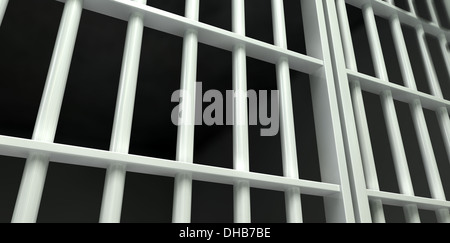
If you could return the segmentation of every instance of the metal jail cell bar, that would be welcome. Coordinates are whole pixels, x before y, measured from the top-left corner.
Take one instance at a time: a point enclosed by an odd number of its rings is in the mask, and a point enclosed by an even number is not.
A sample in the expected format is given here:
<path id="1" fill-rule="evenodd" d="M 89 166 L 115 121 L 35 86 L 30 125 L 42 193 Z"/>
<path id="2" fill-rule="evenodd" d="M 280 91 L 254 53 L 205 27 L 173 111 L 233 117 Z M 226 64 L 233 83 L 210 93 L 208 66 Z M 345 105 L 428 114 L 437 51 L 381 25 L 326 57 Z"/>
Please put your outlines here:
<path id="1" fill-rule="evenodd" d="M 244 45 L 235 45 L 233 52 L 233 89 L 236 93 L 236 104 L 234 110 L 235 114 L 234 116 L 233 137 L 233 157 L 234 169 L 244 171 L 249 171 L 249 159 L 248 118 L 247 99 L 246 95 L 247 90 L 246 49 Z M 251 218 L 250 189 L 250 184 L 246 181 L 238 181 L 234 187 L 234 222 L 239 223 L 251 223 Z M 245 36 L 245 4 L 244 0 L 232 0 L 232 30 L 236 33 Z"/>
<path id="2" fill-rule="evenodd" d="M 46 82 L 32 139 L 38 141 L 53 142 L 59 117 L 61 106 L 70 65 L 82 11 L 82 0 L 68 0 L 65 5 L 52 58 Z M 19 191 L 13 215 L 12 222 L 35 222 L 37 218 L 40 202 L 44 186 L 49 160 L 47 154 L 31 153 L 26 162 Z"/>
<path id="3" fill-rule="evenodd" d="M 187 29 L 184 37 L 181 82 L 181 90 L 183 93 L 183 99 L 181 103 L 181 110 L 183 115 L 180 119 L 180 124 L 178 128 L 177 147 L 177 160 L 186 163 L 193 163 L 194 144 L 195 116 L 196 74 L 197 69 L 198 41 L 197 32 L 193 29 Z M 188 223 L 191 219 L 192 187 L 192 175 L 181 173 L 176 175 L 174 189 L 173 216 L 172 221 L 175 223 Z M 197 21 L 199 17 L 199 0 L 186 0 L 186 8 L 185 12 L 186 18 Z"/>
<path id="4" fill-rule="evenodd" d="M 288 60 L 283 58 L 279 60 L 276 66 L 277 76 L 277 83 L 280 94 L 280 116 L 281 122 L 280 126 L 281 132 L 281 137 L 283 168 L 283 174 L 287 177 L 297 179 L 299 178 L 297 161 L 297 157 L 293 111 L 291 92 L 291 83 Z M 285 25 L 285 21 L 283 1 L 281 0 L 272 0 L 272 9 L 275 45 L 287 50 L 287 41 Z M 300 192 L 296 187 L 287 191 L 285 196 L 287 220 L 289 222 L 302 222 L 302 214 Z"/>
<path id="5" fill-rule="evenodd" d="M 125 45 L 119 88 L 110 146 L 110 151 L 121 153 L 128 153 L 130 141 L 135 98 L 136 91 L 140 57 L 144 27 L 143 22 L 143 17 L 141 13 L 132 13 L 128 22 L 128 26 Z M 100 223 L 116 223 L 120 222 L 122 205 L 126 174 L 126 167 L 122 164 L 111 164 L 107 170 L 106 175 L 100 217 Z M 141 4 L 146 4 L 146 0 L 133 0 Z"/>

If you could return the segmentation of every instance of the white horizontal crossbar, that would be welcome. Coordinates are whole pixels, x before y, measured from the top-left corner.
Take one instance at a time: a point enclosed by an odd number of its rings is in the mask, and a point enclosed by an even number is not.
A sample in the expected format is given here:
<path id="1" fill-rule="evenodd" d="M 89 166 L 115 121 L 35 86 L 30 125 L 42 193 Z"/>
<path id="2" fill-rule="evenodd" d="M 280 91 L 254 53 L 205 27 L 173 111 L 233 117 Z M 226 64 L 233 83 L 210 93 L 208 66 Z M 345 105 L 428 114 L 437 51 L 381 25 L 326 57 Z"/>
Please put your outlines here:
<path id="1" fill-rule="evenodd" d="M 395 193 L 379 191 L 371 190 L 367 190 L 367 194 L 371 200 L 378 199 L 382 200 L 383 204 L 402 207 L 410 205 L 417 205 L 418 209 L 430 210 L 449 209 L 450 207 L 450 202 L 441 200 L 434 199 L 415 196 L 412 196 Z"/>
<path id="2" fill-rule="evenodd" d="M 443 107 L 450 109 L 450 101 L 418 91 L 399 85 L 394 83 L 382 81 L 381 79 L 357 72 L 349 70 L 347 70 L 348 75 L 350 80 L 359 80 L 361 84 L 361 88 L 365 91 L 376 94 L 378 95 L 387 90 L 391 91 L 394 99 L 402 102 L 412 104 L 415 100 L 419 99 L 421 101 L 423 108 L 435 111 L 436 110 Z"/>
<path id="3" fill-rule="evenodd" d="M 291 51 L 260 41 L 206 24 L 196 21 L 162 10 L 153 7 L 127 0 L 84 0 L 83 8 L 92 11 L 112 17 L 127 21 L 132 13 L 138 12 L 144 14 L 144 25 L 150 28 L 178 36 L 183 37 L 187 30 L 195 30 L 198 34 L 198 41 L 205 44 L 232 52 L 236 45 L 245 45 L 247 56 L 270 63 L 275 64 L 283 57 L 288 58 L 289 62 L 290 68 L 297 71 L 309 74 L 313 73 L 323 66 L 323 61 L 312 57 Z M 65 2 L 65 0 L 59 0 L 58 1 Z"/>
<path id="4" fill-rule="evenodd" d="M 238 182 L 243 181 L 248 181 L 251 187 L 279 191 L 284 191 L 290 188 L 295 187 L 300 188 L 303 194 L 319 196 L 338 196 L 340 191 L 340 185 L 298 179 L 294 179 L 278 176 L 228 169 L 196 164 L 182 163 L 174 161 L 128 154 L 112 152 L 108 151 L 60 144 L 43 142 L 5 136 L 0 136 L 0 154 L 6 156 L 26 158 L 31 154 L 40 154 L 49 158 L 49 161 L 82 166 L 101 168 L 106 168 L 112 163 L 123 163 L 126 167 L 127 171 L 145 174 L 173 177 L 177 174 L 182 173 L 191 174 L 194 180 L 233 185 Z"/>

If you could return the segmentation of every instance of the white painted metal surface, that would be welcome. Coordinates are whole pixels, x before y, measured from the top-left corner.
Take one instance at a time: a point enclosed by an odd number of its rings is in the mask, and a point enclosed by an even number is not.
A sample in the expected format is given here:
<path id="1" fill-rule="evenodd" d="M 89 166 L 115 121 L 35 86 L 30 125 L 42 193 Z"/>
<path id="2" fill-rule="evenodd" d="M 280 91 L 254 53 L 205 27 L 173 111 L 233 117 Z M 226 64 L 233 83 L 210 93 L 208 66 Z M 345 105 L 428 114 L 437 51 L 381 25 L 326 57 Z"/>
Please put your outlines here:
<path id="1" fill-rule="evenodd" d="M 130 141 L 135 97 L 136 92 L 140 58 L 144 26 L 143 23 L 143 17 L 141 13 L 132 13 L 129 20 L 122 64 L 122 70 L 121 74 L 118 94 L 110 146 L 110 151 L 121 153 L 128 153 Z M 100 223 L 120 223 L 122 204 L 126 174 L 126 167 L 122 164 L 111 164 L 107 170 L 105 181 L 100 218 Z M 146 0 L 133 0 L 141 4 L 146 4 Z"/>
<path id="2" fill-rule="evenodd" d="M 256 188 L 285 192 L 286 216 L 288 222 L 303 222 L 301 194 L 323 197 L 327 222 L 386 222 L 383 205 L 403 206 L 407 222 L 420 222 L 418 209 L 435 210 L 439 222 L 450 222 L 450 202 L 446 199 L 423 110 L 430 109 L 436 112 L 448 157 L 450 158 L 450 121 L 448 112 L 450 101 L 444 99 L 432 57 L 428 49 L 425 33 L 437 37 L 447 70 L 450 76 L 450 56 L 447 49 L 450 31 L 442 29 L 434 1 L 426 0 L 432 21 L 428 22 L 417 17 L 413 0 L 407 0 L 412 11 L 408 12 L 394 6 L 394 1 L 366 0 L 301 0 L 302 11 L 298 10 L 303 20 L 307 55 L 288 50 L 283 0 L 271 0 L 275 45 L 245 37 L 245 0 L 232 0 L 232 32 L 199 22 L 200 0 L 186 0 L 185 17 L 147 6 L 145 0 L 61 0 L 65 6 L 32 140 L 0 136 L 0 154 L 27 159 L 12 222 L 36 222 L 49 161 L 107 169 L 100 218 L 100 222 L 120 222 L 125 179 L 127 171 L 175 178 L 172 222 L 191 222 L 192 180 L 234 185 L 234 222 L 251 223 L 250 188 Z M 128 21 L 128 27 L 111 141 L 110 152 L 53 143 L 82 10 L 83 8 L 112 17 Z M 177 158 L 173 161 L 128 154 L 143 31 L 145 27 L 184 37 L 181 82 L 182 100 L 177 142 Z M 237 93 L 234 112 L 235 122 L 233 129 L 233 170 L 196 164 L 193 158 L 194 145 L 197 51 L 199 42 L 233 52 L 233 88 Z M 246 57 L 253 58 L 276 65 L 277 81 L 280 97 L 283 177 L 251 172 L 249 164 L 248 118 L 247 98 L 238 94 L 247 91 Z M 291 86 L 290 69 L 310 75 L 311 90 L 321 176 L 321 182 L 299 179 L 297 144 L 295 130 Z M 380 96 L 389 137 L 400 193 L 381 192 L 378 180 L 382 173 L 377 173 L 367 120 L 362 91 L 370 92 Z M 402 140 L 394 100 L 409 103 L 432 198 L 415 197 Z M 375 70 L 375 77 L 359 73 L 352 37 L 345 4 L 353 5 L 362 11 Z M 389 82 L 375 16 L 389 20 L 405 87 Z M 415 79 L 402 30 L 402 24 L 413 27 L 416 32 L 431 94 L 426 94 L 417 90 Z M 9 1 L 0 0 L 0 24 Z M 450 4 L 444 0 L 445 5 L 450 12 Z"/>
<path id="3" fill-rule="evenodd" d="M 53 142 L 56 130 L 68 75 L 82 10 L 82 0 L 68 0 L 65 5 L 52 58 L 36 123 L 32 139 L 45 142 Z M 48 156 L 44 154 L 34 153 L 30 153 L 24 169 L 22 180 L 13 215 L 12 222 L 35 222 L 37 218 L 40 202 L 44 186 L 49 160 Z"/>
<path id="4" fill-rule="evenodd" d="M 236 95 L 235 98 L 233 136 L 233 153 L 234 169 L 242 171 L 250 171 L 249 160 L 249 150 L 248 125 L 247 90 L 246 49 L 244 45 L 236 45 L 233 52 L 233 89 Z M 247 181 L 238 181 L 234 187 L 234 223 L 251 223 L 250 185 Z M 244 0 L 232 0 L 232 28 L 235 33 L 245 36 L 245 4 Z"/>
<path id="5" fill-rule="evenodd" d="M 178 128 L 177 149 L 177 160 L 184 163 L 193 163 L 194 149 L 195 113 L 196 77 L 197 69 L 197 60 L 198 38 L 196 30 L 188 28 L 184 36 L 183 55 L 182 66 L 181 83 L 182 101 L 180 105 L 181 116 L 180 118 L 180 124 Z M 175 178 L 174 198 L 173 207 L 173 216 L 172 221 L 175 223 L 189 223 L 191 219 L 192 176 L 190 174 L 180 173 Z M 200 0 L 186 0 L 186 10 L 185 12 L 186 18 L 197 21 L 199 17 L 199 10 Z"/>

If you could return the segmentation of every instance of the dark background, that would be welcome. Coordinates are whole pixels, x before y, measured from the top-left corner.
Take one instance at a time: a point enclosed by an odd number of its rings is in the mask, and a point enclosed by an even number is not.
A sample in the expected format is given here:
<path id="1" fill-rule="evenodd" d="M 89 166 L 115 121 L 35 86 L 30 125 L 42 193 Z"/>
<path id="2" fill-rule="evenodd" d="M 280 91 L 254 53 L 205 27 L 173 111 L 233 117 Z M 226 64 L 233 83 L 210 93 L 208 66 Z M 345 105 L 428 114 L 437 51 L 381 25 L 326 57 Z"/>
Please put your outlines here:
<path id="1" fill-rule="evenodd" d="M 82 17 L 60 117 L 55 142 L 106 150 L 109 149 L 127 22 L 84 10 Z M 26 0 L 10 0 L 0 31 L 0 135 L 31 138 L 64 4 L 53 0 L 30 1 Z M 177 128 L 171 123 L 170 115 L 176 104 L 170 102 L 171 95 L 180 85 L 182 38 L 145 28 L 144 35 L 130 149 L 129 153 L 175 160 Z M 99 217 L 105 170 L 52 163 L 49 168 L 39 215 L 38 222 L 97 222 Z M 128 173 L 123 204 L 122 222 L 170 222 L 172 213 L 173 179 L 157 176 Z M 320 176 L 308 75 L 293 71 L 291 73 L 300 178 L 320 181 Z M 194 181 L 193 189 L 192 222 L 233 222 L 233 186 Z M 381 190 L 399 192 L 379 99 L 376 95 L 365 93 L 367 113 Z M 200 164 L 232 168 L 232 126 L 196 126 L 194 161 Z M 224 93 L 232 88 L 232 53 L 200 43 L 197 80 L 203 82 L 203 90 L 216 89 Z M 259 137 L 260 126 L 251 126 L 249 130 L 250 140 L 250 169 L 255 172 L 282 175 L 280 136 Z M 408 104 L 396 103 L 398 115 L 416 193 L 420 196 L 430 197 Z M 0 157 L 0 222 L 10 222 L 25 161 L 17 158 Z M 285 222 L 284 193 L 252 188 L 252 222 Z M 270 0 L 246 0 L 246 20 L 247 36 L 273 44 Z M 348 6 L 359 71 L 374 75 L 361 10 Z M 285 7 L 289 49 L 306 54 L 300 1 L 285 0 Z M 203 1 L 200 6 L 200 21 L 231 31 L 231 0 Z M 248 88 L 256 90 L 276 90 L 275 65 L 248 58 Z M 447 195 L 450 198 L 450 167 L 434 112 L 426 111 L 426 117 Z M 377 19 L 388 71 L 392 82 L 403 84 L 387 20 Z M 414 30 L 404 27 L 419 89 L 428 93 L 422 61 L 417 46 Z M 304 222 L 324 222 L 323 198 L 303 195 Z M 428 39 L 445 97 L 450 99 L 450 85 L 444 64 L 433 38 Z M 184 15 L 184 0 L 148 0 L 148 4 L 180 15 Z M 389 222 L 403 222 L 402 209 L 386 206 L 386 215 Z M 433 212 L 421 211 L 424 221 L 432 222 L 436 220 Z M 419 6 L 421 17 L 429 19 L 426 9 Z M 406 1 L 397 1 L 401 8 Z"/>

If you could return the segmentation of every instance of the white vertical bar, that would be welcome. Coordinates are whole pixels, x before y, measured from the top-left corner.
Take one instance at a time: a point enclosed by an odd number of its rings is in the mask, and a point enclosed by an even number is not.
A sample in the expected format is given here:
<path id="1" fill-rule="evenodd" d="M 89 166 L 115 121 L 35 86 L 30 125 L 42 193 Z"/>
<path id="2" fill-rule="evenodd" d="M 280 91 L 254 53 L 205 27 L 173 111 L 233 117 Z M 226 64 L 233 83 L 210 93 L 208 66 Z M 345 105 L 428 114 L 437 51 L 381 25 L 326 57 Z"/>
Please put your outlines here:
<path id="1" fill-rule="evenodd" d="M 283 168 L 284 176 L 291 178 L 299 178 L 297 160 L 297 155 L 293 112 L 290 73 L 288 60 L 285 58 L 281 58 L 278 62 L 276 67 L 277 71 L 277 80 L 280 97 L 281 140 L 282 146 Z M 287 42 L 284 11 L 283 0 L 272 0 L 272 8 L 275 45 L 285 49 L 287 49 Z M 301 202 L 299 189 L 293 189 L 287 191 L 285 195 L 286 204 L 287 222 L 294 223 L 302 222 Z"/>
<path id="2" fill-rule="evenodd" d="M 244 46 L 239 45 L 234 47 L 233 56 L 233 88 L 235 92 L 235 99 L 233 134 L 234 169 L 244 171 L 249 171 L 248 123 L 247 94 L 246 50 Z M 243 181 L 237 183 L 234 187 L 234 223 L 251 223 L 250 187 L 248 182 Z M 245 36 L 245 4 L 244 0 L 232 0 L 232 16 L 233 32 Z"/>
<path id="3" fill-rule="evenodd" d="M 33 135 L 33 140 L 49 142 L 53 142 L 56 131 L 58 121 L 71 61 L 82 11 L 82 0 L 68 0 L 65 5 L 52 58 L 39 110 Z M 25 167 L 12 219 L 13 223 L 28 222 L 35 222 L 37 218 L 49 161 L 45 156 L 35 154 L 31 154 L 27 160 Z"/>
<path id="4" fill-rule="evenodd" d="M 436 11 L 435 5 L 433 1 L 434 0 L 426 0 L 427 5 L 428 7 L 432 22 L 435 24 L 437 24 L 439 27 L 439 21 Z"/>
<path id="5" fill-rule="evenodd" d="M 180 105 L 182 111 L 178 128 L 177 147 L 177 161 L 188 163 L 193 163 L 194 141 L 195 117 L 195 104 L 197 65 L 198 45 L 197 31 L 192 30 L 187 30 L 184 38 L 181 81 L 182 101 Z M 172 221 L 175 223 L 189 223 L 191 219 L 192 176 L 187 174 L 178 174 L 175 178 L 174 193 L 173 212 Z M 186 9 L 185 14 L 187 18 L 194 20 L 198 20 L 199 16 L 199 0 L 186 0 Z"/>
<path id="6" fill-rule="evenodd" d="M 0 0 L 0 26 L 1 26 L 4 15 L 8 4 L 9 0 Z"/>
<path id="7" fill-rule="evenodd" d="M 380 190 L 373 152 L 370 137 L 362 92 L 359 81 L 353 79 L 351 86 L 350 85 L 353 104 L 354 114 L 358 132 L 359 143 L 361 151 L 365 179 L 368 189 L 376 190 Z M 351 34 L 347 16 L 346 6 L 344 1 L 338 1 L 338 9 L 340 16 L 340 23 L 342 32 L 342 36 L 347 68 L 354 71 L 357 71 L 357 64 L 353 46 Z M 385 218 L 381 200 L 371 201 L 372 220 L 376 223 L 385 223 Z"/>
<path id="8" fill-rule="evenodd" d="M 392 152 L 397 176 L 401 193 L 408 195 L 414 195 L 412 183 L 402 139 L 394 102 L 391 91 L 386 91 L 382 93 L 381 98 L 382 105 Z M 374 13 L 371 4 L 366 4 L 363 8 L 363 12 L 373 60 L 376 74 L 377 77 L 386 82 L 390 82 L 389 81 L 380 41 Z M 420 222 L 419 213 L 417 207 L 413 206 L 403 208 L 407 222 Z"/>
<path id="9" fill-rule="evenodd" d="M 144 27 L 142 14 L 138 13 L 133 13 L 130 17 L 128 25 L 120 78 L 119 88 L 116 107 L 110 146 L 110 151 L 122 153 L 128 153 L 131 134 L 132 123 L 137 82 L 142 42 L 143 32 Z M 122 205 L 126 174 L 126 170 L 125 166 L 118 164 L 112 164 L 107 170 L 104 187 L 100 218 L 100 223 L 120 223 Z M 142 4 L 146 4 L 146 0 L 133 0 Z"/>

